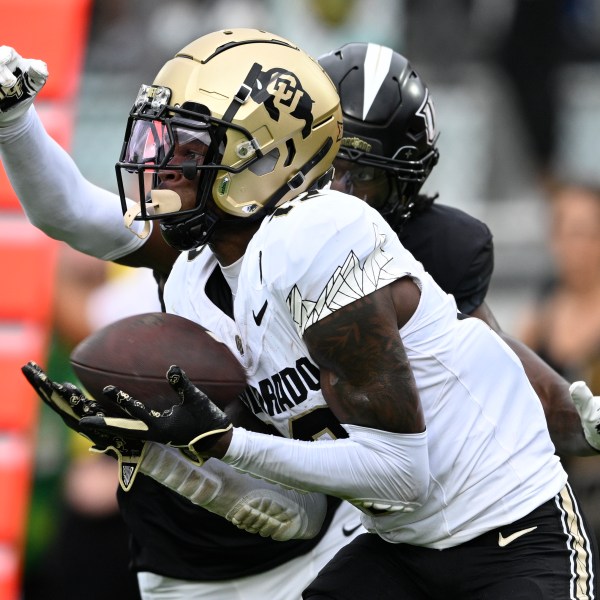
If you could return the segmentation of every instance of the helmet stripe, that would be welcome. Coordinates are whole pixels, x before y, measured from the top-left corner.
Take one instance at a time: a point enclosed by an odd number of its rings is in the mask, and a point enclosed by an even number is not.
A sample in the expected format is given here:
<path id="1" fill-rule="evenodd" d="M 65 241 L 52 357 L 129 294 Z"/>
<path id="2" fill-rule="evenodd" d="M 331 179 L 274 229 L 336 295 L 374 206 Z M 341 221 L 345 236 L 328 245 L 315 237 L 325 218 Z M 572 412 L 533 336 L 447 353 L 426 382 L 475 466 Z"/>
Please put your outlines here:
<path id="1" fill-rule="evenodd" d="M 362 119 L 365 120 L 370 109 L 386 77 L 389 72 L 393 56 L 393 49 L 369 43 L 366 51 L 364 67 L 364 89 L 363 112 Z"/>

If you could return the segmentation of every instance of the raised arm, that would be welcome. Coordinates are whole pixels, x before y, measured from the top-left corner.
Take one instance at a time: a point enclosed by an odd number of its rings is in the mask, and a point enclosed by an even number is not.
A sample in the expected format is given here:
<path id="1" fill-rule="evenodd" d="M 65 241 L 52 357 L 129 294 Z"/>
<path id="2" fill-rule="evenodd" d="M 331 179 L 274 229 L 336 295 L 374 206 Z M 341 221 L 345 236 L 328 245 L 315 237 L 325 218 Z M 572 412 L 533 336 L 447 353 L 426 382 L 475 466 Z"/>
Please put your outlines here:
<path id="1" fill-rule="evenodd" d="M 102 259 L 132 266 L 144 266 L 168 273 L 177 255 L 162 239 L 157 227 L 143 240 L 124 226 L 119 196 L 93 184 L 85 179 L 68 153 L 47 134 L 32 103 L 46 81 L 47 73 L 43 62 L 24 59 L 12 48 L 3 45 L 0 49 L 0 158 L 26 215 L 32 224 L 51 237 L 65 242 L 79 251 Z M 15 89 L 26 84 L 27 93 L 17 96 Z"/>

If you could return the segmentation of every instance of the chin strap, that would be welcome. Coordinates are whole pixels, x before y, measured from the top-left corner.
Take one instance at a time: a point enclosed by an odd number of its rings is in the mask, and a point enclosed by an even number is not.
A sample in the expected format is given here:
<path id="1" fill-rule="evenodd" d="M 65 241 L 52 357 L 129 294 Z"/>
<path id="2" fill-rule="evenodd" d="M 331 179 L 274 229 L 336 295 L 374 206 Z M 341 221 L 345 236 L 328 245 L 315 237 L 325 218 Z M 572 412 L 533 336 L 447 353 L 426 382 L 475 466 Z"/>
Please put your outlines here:
<path id="1" fill-rule="evenodd" d="M 335 170 L 333 166 L 332 166 L 320 177 L 310 186 L 308 191 L 318 190 L 322 189 L 332 182 L 334 178 L 334 174 Z"/>

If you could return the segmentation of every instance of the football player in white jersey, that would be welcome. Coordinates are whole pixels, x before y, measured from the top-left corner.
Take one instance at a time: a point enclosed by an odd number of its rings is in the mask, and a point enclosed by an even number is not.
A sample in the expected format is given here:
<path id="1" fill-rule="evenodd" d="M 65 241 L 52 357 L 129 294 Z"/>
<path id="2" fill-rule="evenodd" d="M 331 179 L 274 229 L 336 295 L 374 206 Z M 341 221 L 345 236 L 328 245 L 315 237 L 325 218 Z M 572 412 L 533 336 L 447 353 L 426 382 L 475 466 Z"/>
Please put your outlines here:
<path id="1" fill-rule="evenodd" d="M 140 458 L 142 447 L 137 443 L 118 444 L 123 472 L 131 466 L 142 467 L 139 476 L 127 482 L 128 491 L 117 489 L 121 513 L 130 534 L 131 566 L 137 574 L 143 600 L 181 599 L 294 600 L 336 550 L 363 531 L 357 509 L 348 504 L 317 494 L 292 493 L 276 485 L 268 490 L 255 478 L 240 479 L 230 470 L 224 471 L 215 462 L 193 472 L 193 465 L 163 446 L 147 447 L 143 462 Z M 124 227 L 119 197 L 84 180 L 71 159 L 45 132 L 33 108 L 28 108 L 48 75 L 44 62 L 21 58 L 14 49 L 0 46 L 0 143 L 3 161 L 29 219 L 52 237 L 63 240 L 82 252 L 131 266 L 147 266 L 165 279 L 178 253 L 165 244 L 157 227 L 154 234 L 142 240 Z M 54 385 L 36 365 L 27 365 L 24 371 L 44 400 L 75 430 L 84 405 L 79 391 L 70 384 Z M 210 288 L 222 299 L 225 312 L 232 294 L 223 276 L 213 278 Z M 251 427 L 261 424 L 253 416 L 249 422 L 238 409 L 235 417 Z M 96 449 L 106 448 L 112 441 L 94 439 Z M 85 410 L 96 410 L 89 402 Z"/>
<path id="2" fill-rule="evenodd" d="M 295 390 L 294 398 L 299 399 L 306 389 L 310 390 L 318 385 L 318 375 L 309 359 L 304 361 L 301 360 L 296 366 L 295 372 L 285 369 L 270 381 L 264 381 L 261 390 L 264 396 L 258 396 L 267 408 L 265 413 L 276 411 L 279 403 L 286 403 L 289 399 L 282 398 L 279 390 L 286 389 L 288 394 L 290 390 Z M 294 434 L 302 437 L 303 432 L 310 434 L 319 422 L 318 419 L 295 419 Z M 346 435 L 345 431 L 336 420 L 330 417 L 324 421 L 329 438 L 337 435 Z M 253 318 L 259 322 L 264 319 L 268 306 L 262 305 L 259 310 L 253 311 Z M 321 416 L 329 411 L 316 411 L 317 416 Z M 187 257 L 192 258 L 198 253 L 193 250 Z M 257 398 L 253 396 L 248 400 L 252 405 L 252 401 L 258 402 Z M 235 270 L 235 265 L 233 269 L 225 269 L 226 275 L 230 272 Z M 208 249 L 203 254 L 209 255 Z M 266 421 L 270 419 L 265 416 Z M 258 408 L 259 412 L 263 409 Z"/>
<path id="3" fill-rule="evenodd" d="M 162 68 L 152 85 L 142 87 L 130 115 L 117 177 L 127 224 L 157 220 L 167 243 L 181 251 L 165 287 L 166 310 L 191 318 L 200 318 L 235 351 L 245 368 L 251 390 L 246 401 L 254 414 L 286 438 L 234 428 L 229 418 L 174 365 L 167 375 L 179 398 L 171 410 L 159 414 L 122 390 L 107 388 L 106 395 L 131 415 L 127 419 L 101 415 L 80 419 L 83 431 L 129 436 L 182 448 L 200 461 L 211 456 L 252 475 L 294 488 L 337 496 L 360 508 L 367 532 L 346 546 L 305 592 L 311 598 L 370 598 L 401 590 L 404 598 L 502 598 L 526 589 L 528 598 L 595 597 L 597 556 L 549 435 L 541 405 L 517 357 L 484 322 L 464 316 L 402 244 L 382 216 L 360 199 L 324 188 L 342 137 L 342 116 L 335 87 L 316 62 L 286 40 L 264 32 L 233 29 L 207 35 L 186 46 Z M 233 320 L 211 319 L 206 274 L 216 260 L 233 283 Z M 126 201 L 126 174 L 134 174 L 141 195 L 133 210 Z M 361 570 L 369 557 L 379 565 L 379 572 Z"/>

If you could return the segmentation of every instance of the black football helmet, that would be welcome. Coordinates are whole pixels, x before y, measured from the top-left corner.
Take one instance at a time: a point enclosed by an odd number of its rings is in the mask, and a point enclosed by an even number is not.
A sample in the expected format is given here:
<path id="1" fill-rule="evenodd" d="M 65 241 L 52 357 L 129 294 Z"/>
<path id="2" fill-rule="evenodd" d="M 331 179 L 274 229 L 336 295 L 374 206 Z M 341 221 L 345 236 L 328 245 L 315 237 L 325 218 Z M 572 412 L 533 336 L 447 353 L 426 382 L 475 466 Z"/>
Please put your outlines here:
<path id="1" fill-rule="evenodd" d="M 438 136 L 435 127 L 434 106 L 427 86 L 405 57 L 389 48 L 372 43 L 349 43 L 319 58 L 319 62 L 333 81 L 341 98 L 344 132 L 337 158 L 384 170 L 392 182 L 390 198 L 378 210 L 392 225 L 396 225 L 408 217 L 415 204 L 420 189 L 438 160 L 439 154 L 436 144 Z"/>

